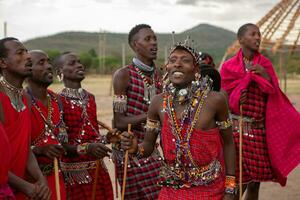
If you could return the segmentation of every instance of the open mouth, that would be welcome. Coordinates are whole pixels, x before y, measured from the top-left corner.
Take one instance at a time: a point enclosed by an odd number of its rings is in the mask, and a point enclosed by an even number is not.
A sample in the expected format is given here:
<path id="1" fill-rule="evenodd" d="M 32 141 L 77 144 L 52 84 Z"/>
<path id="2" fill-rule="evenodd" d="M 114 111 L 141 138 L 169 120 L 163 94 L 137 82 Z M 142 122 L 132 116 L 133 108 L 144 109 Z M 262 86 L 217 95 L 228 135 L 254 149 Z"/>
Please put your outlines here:
<path id="1" fill-rule="evenodd" d="M 31 69 L 32 65 L 32 62 L 30 61 L 26 63 L 25 66 L 26 67 L 30 67 Z"/>
<path id="2" fill-rule="evenodd" d="M 172 73 L 173 77 L 178 78 L 182 77 L 184 74 L 184 73 L 177 71 L 176 71 Z"/>
<path id="3" fill-rule="evenodd" d="M 260 42 L 257 41 L 255 44 L 258 48 L 260 46 Z"/>
<path id="4" fill-rule="evenodd" d="M 80 70 L 76 72 L 78 73 L 76 74 L 80 75 L 84 75 L 84 71 L 82 70 Z"/>
<path id="5" fill-rule="evenodd" d="M 157 54 L 157 48 L 151 48 L 150 51 L 152 54 Z"/>

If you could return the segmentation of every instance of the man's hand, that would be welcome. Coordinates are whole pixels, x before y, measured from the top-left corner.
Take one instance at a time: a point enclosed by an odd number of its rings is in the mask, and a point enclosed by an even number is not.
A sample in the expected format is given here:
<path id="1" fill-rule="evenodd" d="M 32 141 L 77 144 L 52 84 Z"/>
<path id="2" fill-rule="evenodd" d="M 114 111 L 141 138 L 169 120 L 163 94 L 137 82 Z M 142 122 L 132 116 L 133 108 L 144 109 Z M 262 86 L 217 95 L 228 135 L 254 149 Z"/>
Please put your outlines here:
<path id="1" fill-rule="evenodd" d="M 247 90 L 243 90 L 241 93 L 240 100 L 240 105 L 245 103 L 245 102 L 247 98 Z"/>
<path id="2" fill-rule="evenodd" d="M 131 134 L 127 132 L 123 132 L 121 136 L 121 148 L 126 151 L 127 149 L 129 153 L 133 153 L 132 154 L 137 152 L 138 148 L 137 138 L 135 137 Z"/>
<path id="3" fill-rule="evenodd" d="M 255 65 L 250 67 L 250 71 L 261 76 L 267 80 L 270 81 L 270 78 L 265 68 L 262 66 L 258 64 Z"/>
<path id="4" fill-rule="evenodd" d="M 222 200 L 234 200 L 234 195 L 230 194 L 225 194 Z"/>
<path id="5" fill-rule="evenodd" d="M 121 140 L 121 132 L 116 129 L 112 129 L 114 130 L 108 132 L 106 136 L 108 144 L 109 143 L 113 143 L 115 144 L 120 142 Z"/>
<path id="6" fill-rule="evenodd" d="M 45 156 L 51 159 L 58 158 L 63 154 L 65 153 L 63 146 L 59 145 L 58 145 L 51 144 L 47 145 L 39 147 L 35 147 L 33 150 L 33 152 L 37 155 Z"/>
<path id="7" fill-rule="evenodd" d="M 104 145 L 105 144 L 97 143 L 90 143 L 87 150 L 87 154 L 97 158 L 102 158 L 106 156 L 110 157 L 109 156 L 108 152 L 112 152 L 112 150 Z"/>
<path id="8" fill-rule="evenodd" d="M 39 200 L 49 200 L 51 196 L 51 192 L 49 188 L 46 184 L 39 182 L 34 183 L 36 184 L 29 184 L 26 189 L 25 193 L 30 199 Z"/>

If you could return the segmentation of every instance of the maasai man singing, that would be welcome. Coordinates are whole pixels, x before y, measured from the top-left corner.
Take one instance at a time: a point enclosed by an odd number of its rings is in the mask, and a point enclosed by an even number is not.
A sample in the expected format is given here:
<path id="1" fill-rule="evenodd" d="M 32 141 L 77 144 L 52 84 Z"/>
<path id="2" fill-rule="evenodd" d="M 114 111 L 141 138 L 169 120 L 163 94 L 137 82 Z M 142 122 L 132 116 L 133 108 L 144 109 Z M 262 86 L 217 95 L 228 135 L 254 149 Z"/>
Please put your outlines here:
<path id="1" fill-rule="evenodd" d="M 169 81 L 165 81 L 164 92 L 153 99 L 149 108 L 146 127 L 147 133 L 142 144 L 137 145 L 137 138 L 125 132 L 122 134 L 121 147 L 125 150 L 129 149 L 129 151 L 139 158 L 149 156 L 155 147 L 155 142 L 159 133 L 160 126 L 162 127 L 160 136 L 164 157 L 164 164 L 160 172 L 162 179 L 159 183 L 162 187 L 159 197 L 160 200 L 178 199 L 193 200 L 197 199 L 206 200 L 228 200 L 234 198 L 235 186 L 235 152 L 230 119 L 225 96 L 219 92 L 211 91 L 211 81 L 207 76 L 204 78 L 199 78 L 199 54 L 189 46 L 180 43 L 171 50 L 166 67 Z"/>
<path id="2" fill-rule="evenodd" d="M 114 118 L 114 124 L 116 128 L 121 130 L 126 131 L 129 123 L 133 125 L 132 132 L 137 138 L 139 143 L 143 141 L 145 134 L 144 125 L 146 121 L 147 113 L 150 102 L 155 95 L 161 92 L 161 83 L 154 62 L 157 55 L 157 39 L 155 34 L 149 25 L 143 24 L 139 24 L 132 28 L 129 33 L 128 40 L 130 46 L 135 53 L 136 54 L 131 63 L 116 71 L 113 78 L 114 96 L 113 104 Z M 158 194 L 160 189 L 157 185 L 159 178 L 159 169 L 161 165 L 161 159 L 158 150 L 155 148 L 154 154 L 145 159 L 129 159 L 129 165 L 127 174 L 125 194 L 125 199 L 130 200 L 138 200 L 142 199 L 149 200 L 154 200 L 158 198 Z M 117 176 L 122 186 L 123 178 L 123 170 L 124 152 L 116 149 L 114 153 L 116 161 L 118 172 Z"/>
<path id="3" fill-rule="evenodd" d="M 102 158 L 109 155 L 107 153 L 112 151 L 102 143 L 108 142 L 100 136 L 97 118 L 97 112 L 95 99 L 94 95 L 87 91 L 81 87 L 81 82 L 85 77 L 85 68 L 81 63 L 77 55 L 71 52 L 68 52 L 60 55 L 56 62 L 56 66 L 60 77 L 64 84 L 64 87 L 59 94 L 63 103 L 64 113 L 64 120 L 67 127 L 68 137 L 68 145 L 65 145 L 67 151 L 67 155 L 61 163 L 61 167 L 64 174 L 67 186 L 67 197 L 72 200 L 90 200 L 92 197 L 93 184 L 95 179 L 96 161 L 97 159 L 101 159 L 97 181 L 96 192 L 96 200 L 112 200 L 113 198 L 112 186 L 110 178 Z"/>
<path id="4" fill-rule="evenodd" d="M 241 48 L 237 54 L 223 64 L 221 69 L 222 87 L 227 93 L 229 97 L 229 105 L 232 115 L 234 126 L 234 138 L 238 155 L 239 153 L 239 140 L 238 121 L 242 113 L 243 119 L 243 132 L 242 139 L 243 143 L 242 162 L 242 182 L 247 186 L 246 199 L 258 199 L 260 182 L 269 181 L 274 181 L 278 182 L 282 185 L 286 185 L 286 178 L 288 174 L 293 168 L 299 164 L 300 158 L 299 149 L 300 151 L 300 115 L 281 91 L 271 62 L 258 51 L 260 46 L 261 36 L 259 28 L 255 25 L 250 23 L 244 25 L 239 28 L 237 35 Z M 236 175 L 240 174 L 237 170 Z M 238 165 L 236 169 L 239 169 Z"/>
<path id="5" fill-rule="evenodd" d="M 50 198 L 51 193 L 47 185 L 47 181 L 40 170 L 35 157 L 30 147 L 31 120 L 30 115 L 30 98 L 24 91 L 22 86 L 24 79 L 32 74 L 31 70 L 32 64 L 29 53 L 22 43 L 18 39 L 9 37 L 0 40 L 0 61 L 1 73 L 2 75 L 0 79 L 0 100 L 3 112 L 1 118 L 3 126 L 8 138 L 12 152 L 12 159 L 8 182 L 13 189 L 17 200 L 29 198 L 46 200 Z M 33 184 L 25 180 L 26 175 L 31 176 L 34 182 Z"/>
<path id="6" fill-rule="evenodd" d="M 67 137 L 66 128 L 63 119 L 63 112 L 62 103 L 57 94 L 46 88 L 53 82 L 53 67 L 50 63 L 50 59 L 46 53 L 38 50 L 29 51 L 32 62 L 32 77 L 27 78 L 28 84 L 27 92 L 31 98 L 32 105 L 31 108 L 31 121 L 32 125 L 31 138 L 31 148 L 37 159 L 42 172 L 47 177 L 48 185 L 52 193 L 51 199 L 56 200 L 57 198 L 56 193 L 54 167 L 53 162 L 56 157 L 58 161 L 64 152 L 63 146 L 59 143 L 63 143 L 67 142 Z M 60 173 L 59 179 L 61 199 L 66 199 L 66 190 L 62 174 Z"/>

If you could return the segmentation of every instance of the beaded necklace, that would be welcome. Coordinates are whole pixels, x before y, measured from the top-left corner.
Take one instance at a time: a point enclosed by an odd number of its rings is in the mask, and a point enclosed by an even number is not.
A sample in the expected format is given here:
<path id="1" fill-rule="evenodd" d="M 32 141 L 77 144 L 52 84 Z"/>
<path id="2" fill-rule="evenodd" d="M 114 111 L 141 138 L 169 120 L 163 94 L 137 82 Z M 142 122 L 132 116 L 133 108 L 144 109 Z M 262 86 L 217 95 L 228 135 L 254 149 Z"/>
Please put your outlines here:
<path id="1" fill-rule="evenodd" d="M 185 153 L 189 161 L 189 167 L 196 167 L 196 165 L 191 154 L 190 149 L 190 140 L 201 110 L 208 93 L 209 93 L 211 86 L 211 82 L 206 78 L 204 78 L 202 83 L 195 83 L 196 86 L 192 86 L 189 92 L 194 95 L 189 100 L 187 108 L 183 111 L 183 115 L 179 125 L 177 118 L 177 114 L 176 114 L 173 102 L 174 96 L 174 92 L 171 91 L 171 93 L 167 92 L 164 96 L 163 101 L 163 108 L 167 113 L 171 121 L 172 129 L 172 134 L 174 135 L 176 143 L 176 161 L 175 167 L 179 167 L 183 165 L 182 161 L 182 157 Z M 183 130 L 186 123 L 187 125 L 185 137 L 183 137 Z"/>
<path id="2" fill-rule="evenodd" d="M 0 83 L 4 88 L 8 97 L 9 97 L 12 107 L 18 112 L 24 111 L 26 107 L 24 104 L 22 100 L 23 92 L 23 88 L 18 88 L 9 83 L 2 75 L 0 78 Z"/>
<path id="3" fill-rule="evenodd" d="M 155 73 L 152 73 L 151 77 L 152 79 L 152 83 L 150 83 L 149 79 L 147 79 L 142 71 L 135 65 L 132 65 L 136 68 L 135 69 L 142 79 L 144 84 L 144 96 L 143 100 L 149 105 L 151 101 L 151 100 L 156 94 L 155 77 Z"/>
<path id="4" fill-rule="evenodd" d="M 243 61 L 245 65 L 245 70 L 248 71 L 249 71 L 249 70 L 253 63 L 254 62 L 250 60 L 243 56 Z"/>
<path id="5" fill-rule="evenodd" d="M 87 109 L 89 106 L 89 96 L 87 92 L 84 89 L 80 88 L 79 89 L 67 88 L 66 87 L 61 91 L 60 95 L 70 100 L 72 110 L 73 108 L 74 110 L 75 106 L 80 108 L 82 111 L 81 115 L 82 125 L 79 132 L 78 138 L 76 139 L 75 140 L 80 144 L 85 134 L 85 128 L 86 126 L 90 126 L 92 129 L 99 137 L 100 139 L 100 134 L 90 121 L 87 111 Z"/>
<path id="6" fill-rule="evenodd" d="M 59 111 L 60 117 L 59 115 L 59 120 L 56 125 L 53 122 L 53 110 L 54 110 L 51 104 L 51 100 L 54 100 L 57 104 L 58 102 L 57 98 L 53 95 L 51 93 L 47 92 L 47 106 L 48 110 L 47 113 L 47 117 L 45 117 L 40 107 L 37 103 L 36 99 L 33 95 L 31 91 L 28 89 L 28 93 L 31 97 L 32 101 L 32 104 L 36 110 L 37 110 L 44 122 L 45 123 L 44 128 L 43 143 L 47 143 L 49 135 L 52 139 L 56 139 L 60 142 L 67 142 L 66 128 L 64 123 L 63 120 L 63 111 L 61 107 L 59 105 Z M 59 132 L 57 136 L 54 134 L 55 128 L 59 128 Z M 35 141 L 39 141 L 39 137 L 38 139 Z"/>

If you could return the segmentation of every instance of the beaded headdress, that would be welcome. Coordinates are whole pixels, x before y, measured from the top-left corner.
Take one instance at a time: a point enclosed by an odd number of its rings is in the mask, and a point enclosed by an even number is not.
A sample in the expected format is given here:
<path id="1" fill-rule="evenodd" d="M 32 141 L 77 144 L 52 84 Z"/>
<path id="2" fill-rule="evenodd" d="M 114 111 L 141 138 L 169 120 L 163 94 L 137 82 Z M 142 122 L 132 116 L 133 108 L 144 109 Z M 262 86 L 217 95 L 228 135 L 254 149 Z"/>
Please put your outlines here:
<path id="1" fill-rule="evenodd" d="M 172 32 L 173 40 L 173 46 L 170 51 L 169 55 L 171 55 L 175 50 L 179 49 L 183 49 L 187 51 L 192 55 L 194 59 L 196 64 L 199 65 L 200 63 L 200 56 L 199 54 L 192 46 L 193 41 L 191 41 L 189 35 L 185 41 L 183 42 L 177 42 L 175 45 L 174 36 L 174 32 Z"/>

